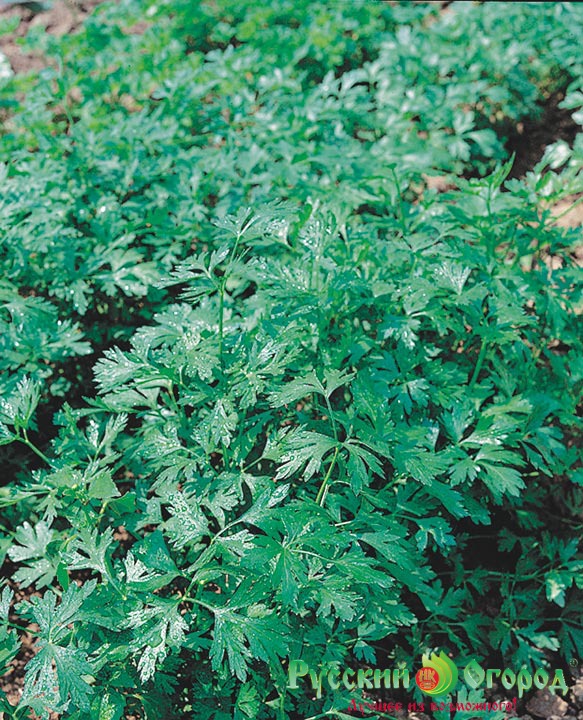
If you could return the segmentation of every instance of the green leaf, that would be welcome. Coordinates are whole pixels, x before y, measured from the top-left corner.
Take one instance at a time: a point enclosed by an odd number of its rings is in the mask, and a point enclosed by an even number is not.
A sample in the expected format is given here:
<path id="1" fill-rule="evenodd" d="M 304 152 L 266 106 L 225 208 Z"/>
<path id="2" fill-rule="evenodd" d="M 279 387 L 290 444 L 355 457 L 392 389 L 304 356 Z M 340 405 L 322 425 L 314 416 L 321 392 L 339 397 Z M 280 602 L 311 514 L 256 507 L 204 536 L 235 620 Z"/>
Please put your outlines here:
<path id="1" fill-rule="evenodd" d="M 39 651 L 28 663 L 26 667 L 27 672 L 21 701 L 24 705 L 28 705 L 35 700 L 40 700 L 45 707 L 56 708 L 70 700 L 81 710 L 89 710 L 89 698 L 93 692 L 92 688 L 82 677 L 91 675 L 92 669 L 86 658 L 86 654 L 78 649 L 49 644 L 42 647 Z"/>
<path id="2" fill-rule="evenodd" d="M 122 695 L 118 693 L 109 691 L 104 693 L 92 703 L 92 712 L 95 714 L 96 720 L 121 720 L 125 707 L 125 701 Z"/>
<path id="3" fill-rule="evenodd" d="M 522 461 L 516 454 L 486 445 L 481 448 L 475 458 L 481 469 L 480 477 L 492 494 L 496 501 L 500 501 L 503 495 L 518 496 L 525 485 L 519 471 L 505 463 L 511 462 L 516 465 L 523 465 Z"/>
<path id="4" fill-rule="evenodd" d="M 96 499 L 107 500 L 115 497 L 119 497 L 120 493 L 114 482 L 109 471 L 105 469 L 97 472 L 91 477 L 88 493 L 90 498 Z"/>
<path id="5" fill-rule="evenodd" d="M 288 651 L 287 639 L 281 621 L 270 611 L 258 607 L 253 615 L 245 615 L 230 608 L 216 608 L 215 613 L 215 621 L 210 655 L 213 669 L 218 672 L 222 667 L 223 659 L 226 656 L 230 670 L 243 682 L 247 679 L 248 665 L 253 657 L 275 666 L 280 663 L 279 658 L 284 657 Z"/>
<path id="6" fill-rule="evenodd" d="M 244 717 L 255 718 L 261 706 L 261 700 L 258 694 L 257 688 L 252 683 L 246 683 L 241 686 L 236 701 L 235 716 L 236 720 L 239 720 Z"/>

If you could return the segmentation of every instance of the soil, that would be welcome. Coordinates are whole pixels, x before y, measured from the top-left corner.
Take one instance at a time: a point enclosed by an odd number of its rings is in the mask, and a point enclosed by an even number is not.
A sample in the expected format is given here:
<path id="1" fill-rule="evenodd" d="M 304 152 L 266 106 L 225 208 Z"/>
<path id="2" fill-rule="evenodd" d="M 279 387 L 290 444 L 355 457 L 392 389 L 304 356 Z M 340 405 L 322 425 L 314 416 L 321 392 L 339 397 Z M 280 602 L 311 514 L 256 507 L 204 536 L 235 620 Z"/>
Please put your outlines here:
<path id="1" fill-rule="evenodd" d="M 15 705 L 19 702 L 22 692 L 24 684 L 24 669 L 26 665 L 33 657 L 35 653 L 35 635 L 39 628 L 36 624 L 31 623 L 25 632 L 19 633 L 19 639 L 21 643 L 21 649 L 18 655 L 10 664 L 10 670 L 0 678 L 0 689 L 4 692 L 9 703 Z M 9 581 L 8 584 L 14 592 L 14 604 L 24 600 L 28 600 L 34 595 L 40 595 L 40 593 L 33 593 L 25 589 L 20 589 L 16 584 Z M 14 622 L 20 620 L 14 616 L 10 616 L 9 621 Z M 0 718 L 4 717 L 0 711 Z M 6 566 L 11 564 L 8 560 Z M 22 620 L 18 624 L 22 625 Z"/>
<path id="2" fill-rule="evenodd" d="M 552 214 L 557 218 L 556 223 L 559 227 L 573 228 L 583 225 L 583 194 L 579 194 L 568 197 L 557 203 L 551 210 Z M 583 248 L 578 249 L 583 251 Z"/>
<path id="3" fill-rule="evenodd" d="M 564 94 L 558 91 L 549 95 L 543 103 L 539 117 L 526 118 L 507 131 L 508 139 L 506 143 L 506 148 L 510 154 L 515 153 L 515 161 L 509 178 L 521 178 L 539 162 L 542 157 L 547 146 L 561 139 L 572 146 L 579 128 L 571 116 L 572 111 L 558 106 L 564 98 Z"/>
<path id="4" fill-rule="evenodd" d="M 25 36 L 30 28 L 43 27 L 50 33 L 59 36 L 75 32 L 80 26 L 84 18 L 103 0 L 55 0 L 50 6 L 45 9 L 42 3 L 29 3 L 17 4 L 9 1 L 6 5 L 0 5 L 0 18 L 20 17 L 20 23 L 14 32 L 8 35 L 0 36 L 0 53 L 4 54 L 8 60 L 12 69 L 16 73 L 25 73 L 42 69 L 48 64 L 42 56 L 26 52 L 19 41 Z"/>

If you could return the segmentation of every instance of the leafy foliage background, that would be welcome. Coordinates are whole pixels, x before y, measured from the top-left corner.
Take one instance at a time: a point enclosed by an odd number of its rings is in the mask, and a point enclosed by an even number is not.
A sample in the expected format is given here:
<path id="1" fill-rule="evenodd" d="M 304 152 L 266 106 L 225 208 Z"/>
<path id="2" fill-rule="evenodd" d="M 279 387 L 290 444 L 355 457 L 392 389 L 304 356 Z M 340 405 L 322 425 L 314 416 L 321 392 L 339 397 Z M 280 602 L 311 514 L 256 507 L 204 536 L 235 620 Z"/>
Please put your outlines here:
<path id="1" fill-rule="evenodd" d="M 506 140 L 518 121 L 540 115 L 546 98 L 559 95 L 575 126 L 583 123 L 581 73 L 582 9 L 577 3 L 452 3 L 443 13 L 436 3 L 211 3 L 128 1 L 100 6 L 78 34 L 58 39 L 32 30 L 26 41 L 52 60 L 42 72 L 0 81 L 1 143 L 1 436 L 5 483 L 0 491 L 6 584 L 1 596 L 0 658 L 7 670 L 27 630 L 34 638 L 19 706 L 0 700 L 5 717 L 119 718 L 123 717 L 286 718 L 329 716 L 349 703 L 339 690 L 319 699 L 286 688 L 288 658 L 342 665 L 414 665 L 429 648 L 444 647 L 458 658 L 536 666 L 580 656 L 583 649 L 581 525 L 581 270 L 574 259 L 581 229 L 559 228 L 550 209 L 560 200 L 582 192 L 583 135 L 549 146 L 540 162 L 522 179 L 509 179 L 513 163 Z M 430 188 L 434 176 L 445 177 L 445 193 Z"/>

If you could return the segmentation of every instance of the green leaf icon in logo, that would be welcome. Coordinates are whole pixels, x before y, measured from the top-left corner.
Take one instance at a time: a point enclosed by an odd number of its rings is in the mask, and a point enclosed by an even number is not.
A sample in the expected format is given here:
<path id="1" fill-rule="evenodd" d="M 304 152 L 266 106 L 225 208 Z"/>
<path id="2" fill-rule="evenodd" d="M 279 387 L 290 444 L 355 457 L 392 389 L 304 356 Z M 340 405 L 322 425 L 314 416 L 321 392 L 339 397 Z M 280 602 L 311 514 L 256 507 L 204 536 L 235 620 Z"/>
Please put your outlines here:
<path id="1" fill-rule="evenodd" d="M 417 674 L 416 681 L 421 690 L 425 693 L 432 696 L 444 695 L 456 686 L 458 679 L 458 669 L 451 659 L 441 650 L 439 656 L 434 653 L 429 656 L 425 654 L 422 657 L 423 667 Z"/>

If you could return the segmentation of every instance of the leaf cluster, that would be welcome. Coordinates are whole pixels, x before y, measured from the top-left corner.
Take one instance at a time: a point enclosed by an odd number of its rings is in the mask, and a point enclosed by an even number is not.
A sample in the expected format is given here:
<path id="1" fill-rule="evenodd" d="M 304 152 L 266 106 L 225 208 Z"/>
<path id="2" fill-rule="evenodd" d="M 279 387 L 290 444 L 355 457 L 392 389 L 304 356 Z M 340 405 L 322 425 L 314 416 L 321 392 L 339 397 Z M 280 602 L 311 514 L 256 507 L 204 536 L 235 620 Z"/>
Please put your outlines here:
<path id="1" fill-rule="evenodd" d="M 15 604 L 7 586 L 0 600 L 0 659 L 6 666 L 17 655 L 25 627 L 36 635 L 19 706 L 1 700 L 5 717 L 47 716 L 118 720 L 123 717 L 294 718 L 322 712 L 303 692 L 287 689 L 287 661 L 301 657 L 310 665 L 387 665 L 386 658 L 413 667 L 426 649 L 444 645 L 459 658 L 503 656 L 507 665 L 538 665 L 582 653 L 580 398 L 583 385 L 579 232 L 556 225 L 550 207 L 582 189 L 583 143 L 554 143 L 525 179 L 508 179 L 513 165 L 504 148 L 503 126 L 535 111 L 539 100 L 563 78 L 564 104 L 581 123 L 580 59 L 576 47 L 578 4 L 454 4 L 441 14 L 433 3 L 290 3 L 201 3 L 199 12 L 180 1 L 102 5 L 77 37 L 27 39 L 66 63 L 29 77 L 2 80 L 3 126 L 2 266 L 0 443 L 20 469 L 0 491 L 3 510 L 0 549 L 12 571 L 11 583 L 27 598 Z M 449 191 L 429 189 L 424 176 L 447 173 Z M 323 711 L 349 705 L 341 692 L 329 692 Z M 20 102 L 9 101 L 15 88 L 26 92 Z"/>

